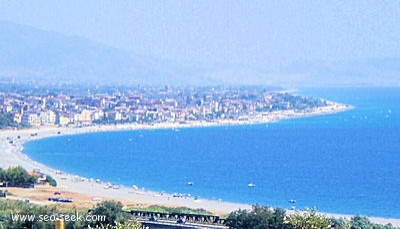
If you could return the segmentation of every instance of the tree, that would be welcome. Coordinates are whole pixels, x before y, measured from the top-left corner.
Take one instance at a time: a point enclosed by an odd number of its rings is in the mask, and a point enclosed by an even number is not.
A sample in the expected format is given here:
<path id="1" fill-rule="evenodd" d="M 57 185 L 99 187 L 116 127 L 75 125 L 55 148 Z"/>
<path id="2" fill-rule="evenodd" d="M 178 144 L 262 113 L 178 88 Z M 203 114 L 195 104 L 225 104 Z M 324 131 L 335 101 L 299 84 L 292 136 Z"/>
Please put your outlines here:
<path id="1" fill-rule="evenodd" d="M 46 175 L 46 182 L 50 185 L 56 187 L 57 185 L 57 183 L 55 179 L 49 175 Z"/>
<path id="2" fill-rule="evenodd" d="M 272 225 L 275 226 L 270 228 L 291 228 L 286 224 L 284 218 L 285 220 L 286 213 L 284 209 L 280 208 L 275 208 L 274 211 L 274 217 L 270 218 L 269 220 L 271 227 Z"/>
<path id="3" fill-rule="evenodd" d="M 0 168 L 0 182 L 5 182 L 6 180 L 6 171 L 4 169 Z"/>
<path id="4" fill-rule="evenodd" d="M 90 214 L 95 215 L 100 215 L 105 216 L 105 221 L 99 222 L 93 222 L 89 225 L 91 226 L 95 226 L 106 225 L 116 226 L 118 222 L 119 223 L 122 223 L 127 222 L 130 216 L 128 213 L 122 211 L 123 206 L 121 202 L 117 202 L 112 200 L 106 200 L 96 205 L 96 207 L 92 210 L 91 210 Z"/>
<path id="5" fill-rule="evenodd" d="M 347 220 L 342 218 L 332 218 L 333 228 L 342 229 L 349 229 L 351 228 L 351 224 L 350 221 Z"/>
<path id="6" fill-rule="evenodd" d="M 350 228 L 353 229 L 391 229 L 396 228 L 391 225 L 392 224 L 383 225 L 375 224 L 371 222 L 370 221 L 367 217 L 357 215 L 353 217 L 350 222 L 351 226 Z"/>
<path id="7" fill-rule="evenodd" d="M 28 228 L 39 229 L 46 228 L 54 228 L 55 223 L 51 221 L 41 221 L 37 216 L 42 215 L 47 215 L 56 211 L 55 206 L 43 206 L 35 205 L 28 203 L 24 201 L 11 201 L 7 200 L 7 201 L 0 203 L 0 215 L 6 216 L 3 221 L 4 228 Z M 17 215 L 15 214 L 22 215 L 29 215 L 36 216 L 35 218 L 34 220 L 15 220 L 12 218 L 12 214 Z M 1 229 L 2 222 L 0 222 L 0 227 Z"/>
<path id="8" fill-rule="evenodd" d="M 36 182 L 36 177 L 28 174 L 27 171 L 20 166 L 16 167 L 12 167 L 6 170 L 6 181 L 8 182 L 8 186 L 15 187 L 31 186 L 32 185 Z"/>
<path id="9" fill-rule="evenodd" d="M 226 225 L 232 228 L 239 228 L 237 229 L 243 228 L 250 229 L 267 228 L 265 229 L 272 228 L 289 228 L 287 224 L 285 224 L 284 220 L 285 212 L 283 209 L 275 208 L 277 209 L 272 209 L 268 207 L 255 205 L 253 206 L 251 211 L 247 210 L 240 210 L 230 213 L 226 220 Z"/>
<path id="10" fill-rule="evenodd" d="M 315 210 L 314 210 L 310 212 L 301 213 L 297 212 L 286 217 L 286 222 L 291 225 L 294 229 L 319 229 L 332 228 L 333 224 L 332 219 L 324 215 L 321 215 L 317 214 Z"/>
<path id="11" fill-rule="evenodd" d="M 370 221 L 367 217 L 359 216 L 361 215 L 355 215 L 351 220 L 351 229 L 372 229 L 373 227 L 372 223 Z"/>
<path id="12" fill-rule="evenodd" d="M 4 113 L 5 112 L 0 112 L 0 129 L 14 128 L 18 128 L 19 129 L 24 127 L 27 125 L 23 125 L 18 123 L 14 121 L 14 118 L 12 114 Z"/>

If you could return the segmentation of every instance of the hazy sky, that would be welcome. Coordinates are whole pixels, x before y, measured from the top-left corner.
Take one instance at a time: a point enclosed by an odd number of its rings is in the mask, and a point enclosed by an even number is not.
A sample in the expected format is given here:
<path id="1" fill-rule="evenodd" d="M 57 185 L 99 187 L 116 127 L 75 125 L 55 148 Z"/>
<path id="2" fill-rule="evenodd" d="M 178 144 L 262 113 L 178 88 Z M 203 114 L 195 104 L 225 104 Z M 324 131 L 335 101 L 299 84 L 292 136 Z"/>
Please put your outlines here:
<path id="1" fill-rule="evenodd" d="M 265 65 L 283 64 L 297 61 L 316 60 L 345 60 L 373 58 L 400 57 L 400 1 L 369 1 L 365 0 L 349 1 L 308 1 L 304 0 L 282 1 L 229 1 L 207 0 L 190 1 L 186 0 L 178 1 L 173 0 L 167 1 L 126 1 L 120 0 L 106 1 L 92 0 L 44 1 L 38 0 L 32 1 L 0 0 L 0 20 L 15 22 L 70 35 L 82 36 L 95 41 L 140 54 L 174 60 L 178 60 Z"/>

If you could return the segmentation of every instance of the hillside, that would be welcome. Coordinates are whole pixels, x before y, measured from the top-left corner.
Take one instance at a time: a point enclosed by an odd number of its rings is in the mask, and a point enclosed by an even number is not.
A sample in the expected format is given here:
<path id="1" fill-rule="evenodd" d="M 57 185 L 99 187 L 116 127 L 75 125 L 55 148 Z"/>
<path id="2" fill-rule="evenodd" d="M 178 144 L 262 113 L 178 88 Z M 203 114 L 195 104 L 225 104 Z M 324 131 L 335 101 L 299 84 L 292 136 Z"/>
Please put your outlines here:
<path id="1" fill-rule="evenodd" d="M 150 82 L 159 83 L 165 83 L 164 79 L 174 77 L 165 75 L 165 73 L 154 67 L 155 60 L 149 58 L 136 55 L 110 47 L 92 42 L 83 38 L 67 36 L 52 32 L 35 29 L 31 27 L 18 25 L 6 22 L 0 22 L 0 35 L 2 42 L 0 42 L 0 77 L 14 77 L 18 79 L 30 79 L 34 78 L 38 79 L 63 81 L 68 82 L 93 82 L 106 84 L 111 83 L 125 84 Z"/>
<path id="2" fill-rule="evenodd" d="M 254 85 L 268 85 L 288 87 L 321 86 L 400 86 L 400 58 L 373 58 L 361 60 L 339 61 L 300 61 L 280 66 L 274 66 L 227 64 L 180 62 L 169 61 L 135 54 L 91 41 L 84 38 L 68 36 L 53 32 L 37 29 L 29 26 L 19 25 L 7 22 L 0 22 L 0 79 L 11 78 L 18 80 L 29 80 L 34 79 L 49 82 L 65 82 L 127 85 L 132 84 L 193 85 L 241 84 Z"/>

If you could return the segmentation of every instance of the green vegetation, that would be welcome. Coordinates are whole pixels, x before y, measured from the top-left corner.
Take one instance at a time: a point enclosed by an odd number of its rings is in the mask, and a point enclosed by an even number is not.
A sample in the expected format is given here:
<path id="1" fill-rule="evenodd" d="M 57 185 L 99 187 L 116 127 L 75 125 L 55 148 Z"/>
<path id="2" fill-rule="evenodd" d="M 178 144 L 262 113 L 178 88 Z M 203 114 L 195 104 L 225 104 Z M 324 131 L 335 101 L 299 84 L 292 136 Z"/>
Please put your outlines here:
<path id="1" fill-rule="evenodd" d="M 26 127 L 28 126 L 20 124 L 16 122 L 15 122 L 12 114 L 8 114 L 6 113 L 0 112 L 0 129 L 7 129 L 11 128 L 13 129 L 15 128 L 20 129 Z"/>
<path id="2" fill-rule="evenodd" d="M 6 228 L 9 229 L 32 228 L 36 229 L 49 228 L 55 228 L 55 224 L 54 220 L 40 220 L 39 215 L 55 216 L 68 215 L 79 215 L 83 217 L 82 219 L 89 215 L 96 215 L 105 216 L 105 221 L 95 221 L 91 222 L 82 220 L 78 221 L 65 221 L 65 229 L 101 228 L 108 229 L 137 229 L 141 228 L 140 222 L 134 221 L 127 221 L 130 219 L 130 215 L 122 211 L 122 205 L 120 202 L 110 201 L 105 201 L 95 206 L 92 210 L 83 209 L 78 209 L 70 207 L 65 207 L 65 205 L 56 205 L 44 206 L 28 203 L 24 201 L 19 201 L 6 199 L 2 200 L 0 198 L 0 229 Z M 31 220 L 16 220 L 17 215 L 21 216 L 24 215 L 28 215 L 35 216 L 35 218 Z"/>
<path id="3" fill-rule="evenodd" d="M 346 229 L 392 229 L 397 228 L 389 224 L 385 225 L 375 224 L 371 222 L 368 218 L 358 215 L 353 217 L 350 221 L 342 218 L 338 219 L 319 214 L 315 211 L 307 212 L 298 212 L 291 214 L 287 214 L 283 209 L 275 208 L 271 208 L 256 205 L 250 210 L 241 210 L 235 211 L 229 214 L 226 220 L 226 225 L 231 228 L 242 229 L 259 229 L 263 228 L 267 229 L 272 228 L 295 229 L 323 229 L 327 228 Z"/>
<path id="4" fill-rule="evenodd" d="M 105 221 L 101 222 L 93 222 L 89 225 L 91 226 L 98 227 L 102 225 L 106 225 L 115 226 L 118 224 L 123 224 L 121 223 L 127 222 L 130 217 L 130 215 L 122 210 L 123 206 L 121 202 L 109 201 L 108 200 L 97 204 L 95 208 L 90 211 L 90 214 L 95 215 L 102 215 L 106 216 L 106 217 Z"/>
<path id="5" fill-rule="evenodd" d="M 309 97 L 305 97 L 292 95 L 288 93 L 283 93 L 281 94 L 276 94 L 272 95 L 272 98 L 270 103 L 263 107 L 258 107 L 257 106 L 256 111 L 261 112 L 265 112 L 281 110 L 285 110 L 292 109 L 298 111 L 302 111 L 319 107 L 322 107 L 327 106 L 327 101 L 320 99 Z"/>
<path id="6" fill-rule="evenodd" d="M 30 215 L 50 214 L 55 211 L 56 207 L 34 205 L 27 203 L 24 201 L 4 200 L 0 200 L 0 228 L 55 228 L 54 222 L 41 222 L 38 220 L 12 220 L 12 216 L 25 214 Z"/>
<path id="7" fill-rule="evenodd" d="M 317 214 L 315 210 L 314 210 L 310 212 L 301 213 L 297 212 L 293 214 L 287 216 L 285 220 L 293 229 L 299 229 L 308 228 L 312 229 L 325 228 L 332 228 L 333 224 L 332 219 L 324 215 L 321 215 Z"/>
<path id="8" fill-rule="evenodd" d="M 46 182 L 50 185 L 54 187 L 58 186 L 57 185 L 57 183 L 55 179 L 49 175 L 46 175 Z"/>
<path id="9" fill-rule="evenodd" d="M 34 175 L 30 175 L 25 169 L 20 166 L 17 167 L 12 167 L 5 170 L 1 168 L 0 169 L 0 187 L 2 183 L 4 185 L 2 186 L 11 187 L 33 187 L 36 182 L 37 182 L 38 176 Z M 49 175 L 46 175 L 46 180 L 45 180 L 49 185 L 53 186 L 57 186 L 57 183 L 55 179 Z"/>
<path id="10" fill-rule="evenodd" d="M 243 228 L 250 229 L 252 228 L 257 229 L 282 228 L 282 229 L 289 228 L 293 228 L 290 225 L 284 222 L 285 216 L 285 211 L 279 208 L 271 209 L 265 206 L 254 205 L 251 211 L 245 210 L 241 210 L 235 211 L 229 214 L 226 220 L 226 225 L 232 228 L 245 229 Z"/>
<path id="11" fill-rule="evenodd" d="M 120 202 L 110 201 L 103 201 L 90 210 L 82 208 L 78 209 L 60 204 L 58 205 L 42 206 L 20 201 L 6 199 L 0 200 L 0 229 L 27 228 L 55 228 L 55 221 L 47 220 L 40 220 L 36 217 L 35 220 L 13 220 L 13 216 L 20 215 L 33 215 L 37 217 L 40 215 L 74 215 L 78 214 L 85 217 L 89 215 L 98 215 L 105 216 L 105 221 L 71 221 L 65 222 L 65 229 L 72 229 L 90 228 L 105 229 L 138 229 L 142 227 L 139 221 L 130 221 L 130 214 L 123 211 L 123 206 Z M 264 206 L 254 205 L 251 210 L 238 210 L 230 213 L 226 219 L 226 226 L 238 229 L 279 229 L 323 229 L 327 228 L 344 229 L 396 229 L 391 225 L 381 225 L 372 223 L 368 218 L 357 215 L 350 220 L 340 218 L 338 219 L 319 214 L 315 211 L 305 212 L 296 212 L 292 214 L 287 214 L 282 208 L 271 208 Z M 141 208 L 141 210 L 160 212 L 180 212 L 190 214 L 197 213 L 211 214 L 203 210 L 195 210 L 187 208 L 171 208 L 155 205 L 147 208 Z M 127 208 L 131 210 L 134 208 Z"/>
<path id="12" fill-rule="evenodd" d="M 29 175 L 27 171 L 20 166 L 16 167 L 12 167 L 5 170 L 1 168 L 0 169 L 0 183 L 5 183 L 4 187 L 5 186 L 12 187 L 33 187 L 37 179 L 37 177 L 35 176 Z"/>
<path id="13" fill-rule="evenodd" d="M 392 224 L 383 225 L 371 223 L 369 219 L 367 217 L 359 216 L 361 215 L 357 215 L 353 217 L 350 222 L 350 229 L 391 229 L 398 228 L 391 225 Z M 336 227 L 339 228 L 346 228 L 344 227 Z"/>

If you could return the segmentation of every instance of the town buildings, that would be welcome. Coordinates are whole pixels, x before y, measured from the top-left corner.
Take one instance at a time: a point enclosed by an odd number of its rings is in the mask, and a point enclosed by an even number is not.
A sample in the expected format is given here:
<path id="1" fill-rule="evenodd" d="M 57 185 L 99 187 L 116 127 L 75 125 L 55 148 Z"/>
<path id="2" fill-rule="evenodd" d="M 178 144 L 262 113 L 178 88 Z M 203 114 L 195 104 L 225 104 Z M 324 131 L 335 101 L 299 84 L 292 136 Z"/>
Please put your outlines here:
<path id="1" fill-rule="evenodd" d="M 285 110 L 298 111 L 326 105 L 323 100 L 294 96 L 284 92 L 253 87 L 233 88 L 216 87 L 186 88 L 173 88 L 167 87 L 145 87 L 127 88 L 89 89 L 83 90 L 53 89 L 44 87 L 35 91 L 29 90 L 11 91 L 0 93 L 0 111 L 13 117 L 15 122 L 31 126 L 47 126 L 51 125 L 68 126 L 72 125 L 79 126 L 112 123 L 162 123 L 166 122 L 179 123 L 194 121 L 214 122 L 224 120 L 236 120 L 245 121 L 252 118 L 257 118 L 261 119 Z"/>

